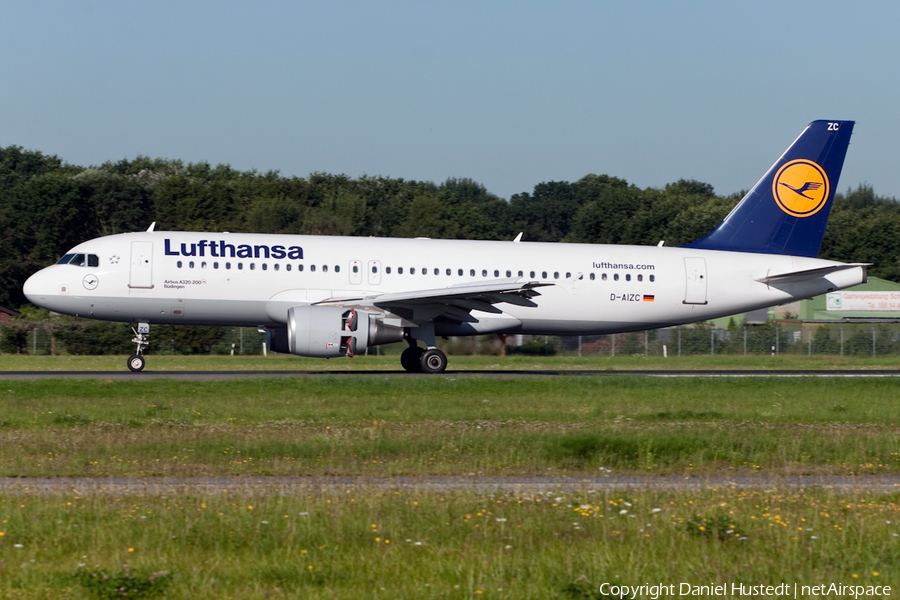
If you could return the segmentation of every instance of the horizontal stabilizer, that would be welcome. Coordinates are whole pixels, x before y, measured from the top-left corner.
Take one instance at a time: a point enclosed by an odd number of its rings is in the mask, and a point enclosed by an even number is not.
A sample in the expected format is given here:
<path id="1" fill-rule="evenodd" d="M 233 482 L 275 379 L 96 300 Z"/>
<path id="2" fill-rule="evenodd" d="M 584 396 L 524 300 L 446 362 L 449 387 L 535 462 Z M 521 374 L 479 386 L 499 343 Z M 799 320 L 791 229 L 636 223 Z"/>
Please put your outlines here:
<path id="1" fill-rule="evenodd" d="M 849 263 L 847 264 L 837 264 L 824 267 L 788 272 L 784 273 L 770 274 L 761 277 L 753 278 L 757 281 L 768 284 L 784 284 L 797 283 L 817 279 L 836 272 L 848 270 L 856 268 L 862 268 L 864 273 L 864 280 L 867 267 L 872 263 Z"/>

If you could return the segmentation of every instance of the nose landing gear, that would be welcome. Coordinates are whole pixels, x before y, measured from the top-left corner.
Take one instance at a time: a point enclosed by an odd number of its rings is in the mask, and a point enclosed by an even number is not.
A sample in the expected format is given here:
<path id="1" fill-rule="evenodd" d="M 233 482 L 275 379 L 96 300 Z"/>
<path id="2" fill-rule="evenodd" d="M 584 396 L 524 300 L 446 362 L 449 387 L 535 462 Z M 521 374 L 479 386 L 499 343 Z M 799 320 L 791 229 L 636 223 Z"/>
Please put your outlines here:
<path id="1" fill-rule="evenodd" d="M 143 370 L 145 366 L 145 360 L 143 354 L 144 348 L 149 345 L 148 337 L 149 331 L 149 323 L 139 323 L 137 330 L 131 328 L 135 335 L 131 341 L 137 345 L 136 353 L 130 356 L 127 360 L 127 366 L 133 372 L 139 372 Z"/>

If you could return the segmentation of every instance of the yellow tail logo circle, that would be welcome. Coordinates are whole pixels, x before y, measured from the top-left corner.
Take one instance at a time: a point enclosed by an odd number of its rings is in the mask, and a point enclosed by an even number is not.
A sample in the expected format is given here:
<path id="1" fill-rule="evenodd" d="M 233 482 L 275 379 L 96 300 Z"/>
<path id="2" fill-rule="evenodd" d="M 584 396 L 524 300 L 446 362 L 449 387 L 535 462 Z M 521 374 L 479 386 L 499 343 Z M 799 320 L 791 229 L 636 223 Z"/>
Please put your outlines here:
<path id="1" fill-rule="evenodd" d="M 773 195 L 780 208 L 788 214 L 799 217 L 808 217 L 819 211 L 825 204 L 830 190 L 828 178 L 824 170 L 815 162 L 805 159 L 799 159 L 788 162 L 779 169 L 773 181 Z"/>

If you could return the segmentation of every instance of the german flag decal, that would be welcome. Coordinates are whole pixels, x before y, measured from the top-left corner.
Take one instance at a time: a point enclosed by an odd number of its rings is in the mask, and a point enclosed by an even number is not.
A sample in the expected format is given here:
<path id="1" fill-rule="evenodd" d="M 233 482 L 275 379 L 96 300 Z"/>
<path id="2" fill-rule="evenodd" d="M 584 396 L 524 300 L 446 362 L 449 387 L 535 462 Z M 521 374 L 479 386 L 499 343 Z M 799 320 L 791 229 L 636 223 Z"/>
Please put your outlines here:
<path id="1" fill-rule="evenodd" d="M 643 295 L 643 301 L 648 302 L 653 302 L 655 298 L 654 295 Z"/>

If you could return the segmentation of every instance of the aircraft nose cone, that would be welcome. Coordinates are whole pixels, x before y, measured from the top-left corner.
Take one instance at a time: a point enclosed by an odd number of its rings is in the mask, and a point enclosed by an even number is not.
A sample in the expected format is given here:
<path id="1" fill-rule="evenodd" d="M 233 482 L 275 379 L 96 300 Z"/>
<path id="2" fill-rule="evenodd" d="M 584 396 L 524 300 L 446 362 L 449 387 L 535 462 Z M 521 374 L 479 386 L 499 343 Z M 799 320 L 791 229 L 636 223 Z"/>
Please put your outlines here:
<path id="1" fill-rule="evenodd" d="M 27 279 L 23 286 L 23 292 L 27 299 L 33 304 L 39 306 L 44 306 L 48 297 L 55 294 L 54 284 L 50 277 L 48 277 L 47 269 L 42 269 Z"/>

